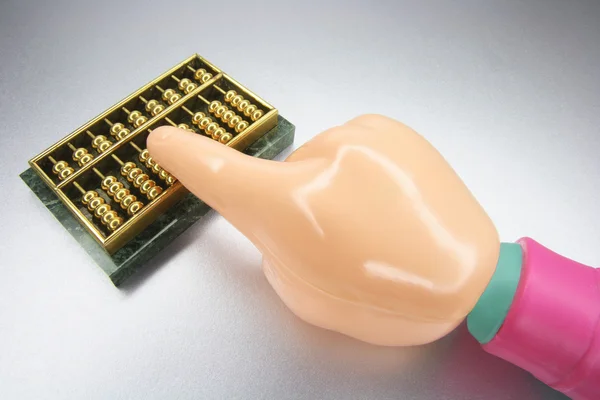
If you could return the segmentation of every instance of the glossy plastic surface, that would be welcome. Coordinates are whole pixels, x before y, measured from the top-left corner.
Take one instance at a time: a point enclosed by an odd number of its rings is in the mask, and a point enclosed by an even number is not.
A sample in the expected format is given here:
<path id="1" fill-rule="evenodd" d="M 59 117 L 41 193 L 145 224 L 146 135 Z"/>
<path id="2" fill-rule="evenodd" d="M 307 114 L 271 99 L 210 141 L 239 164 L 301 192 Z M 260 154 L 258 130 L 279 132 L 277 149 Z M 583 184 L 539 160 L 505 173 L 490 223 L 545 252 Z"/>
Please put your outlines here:
<path id="1" fill-rule="evenodd" d="M 150 135 L 148 145 L 151 155 L 189 189 L 225 217 L 253 242 L 264 255 L 264 271 L 271 285 L 289 308 L 307 322 L 372 343 L 383 345 L 411 345 L 427 343 L 440 338 L 455 328 L 472 309 L 494 273 L 500 246 L 496 230 L 489 217 L 446 161 L 423 137 L 399 122 L 382 116 L 365 115 L 323 132 L 298 149 L 284 162 L 254 159 L 200 136 L 171 128 L 160 128 Z"/>
<path id="2" fill-rule="evenodd" d="M 506 360 L 530 372 L 540 380 L 576 400 L 600 400 L 600 270 L 581 264 L 555 253 L 529 238 L 524 238 L 518 241 L 522 246 L 524 255 L 521 278 L 514 300 L 503 325 L 496 336 L 483 347 L 488 352 Z"/>

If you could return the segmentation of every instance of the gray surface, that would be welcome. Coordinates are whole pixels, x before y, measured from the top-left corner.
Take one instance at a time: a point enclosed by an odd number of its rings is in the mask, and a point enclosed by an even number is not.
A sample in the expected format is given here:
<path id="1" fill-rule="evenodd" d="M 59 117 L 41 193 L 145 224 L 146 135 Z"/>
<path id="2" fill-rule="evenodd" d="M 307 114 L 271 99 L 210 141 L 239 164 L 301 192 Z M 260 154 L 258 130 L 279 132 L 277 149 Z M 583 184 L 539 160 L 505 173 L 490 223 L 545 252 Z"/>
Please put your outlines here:
<path id="1" fill-rule="evenodd" d="M 362 399 L 558 399 L 563 398 L 516 368 L 483 353 L 462 330 L 434 345 L 411 349 L 376 348 L 303 324 L 282 305 L 261 274 L 259 253 L 224 220 L 215 215 L 191 228 L 129 285 L 120 292 L 17 177 L 33 155 L 193 52 L 200 53 L 276 105 L 297 128 L 297 146 L 322 130 L 364 112 L 379 112 L 402 120 L 422 133 L 445 154 L 494 219 L 504 241 L 528 234 L 556 250 L 590 265 L 600 265 L 600 184 L 600 78 L 600 3 L 596 1 L 488 1 L 362 2 L 338 1 L 329 5 L 307 2 L 163 2 L 153 5 L 143 2 L 32 2 L 18 0 L 0 3 L 0 85 L 2 204 L 0 311 L 0 393 L 1 399 L 232 399 L 243 398 L 304 399 L 327 398 Z"/>

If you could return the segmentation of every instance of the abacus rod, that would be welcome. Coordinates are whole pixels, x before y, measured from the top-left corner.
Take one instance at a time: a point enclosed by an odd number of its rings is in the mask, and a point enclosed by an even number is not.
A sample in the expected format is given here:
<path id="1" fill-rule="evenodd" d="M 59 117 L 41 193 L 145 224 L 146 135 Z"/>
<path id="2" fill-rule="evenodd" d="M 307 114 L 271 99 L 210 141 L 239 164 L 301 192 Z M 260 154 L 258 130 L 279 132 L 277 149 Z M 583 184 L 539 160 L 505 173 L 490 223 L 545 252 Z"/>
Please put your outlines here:
<path id="1" fill-rule="evenodd" d="M 92 168 L 95 173 L 102 179 L 106 178 L 105 177 L 97 168 L 94 167 Z"/>
<path id="2" fill-rule="evenodd" d="M 143 102 L 147 103 L 148 102 L 143 96 L 139 96 L 139 97 Z"/>
<path id="3" fill-rule="evenodd" d="M 130 114 L 130 111 L 125 107 L 120 107 L 128 114 Z"/>
<path id="4" fill-rule="evenodd" d="M 111 155 L 113 158 L 114 159 L 122 166 L 124 165 L 123 161 L 118 157 L 114 154 L 111 154 Z"/>
<path id="5" fill-rule="evenodd" d="M 178 82 L 181 80 L 173 75 L 171 75 L 171 79 L 172 78 Z"/>
<path id="6" fill-rule="evenodd" d="M 73 181 L 73 185 L 83 194 L 87 193 L 86 192 L 76 181 Z"/>
<path id="7" fill-rule="evenodd" d="M 159 86 L 159 85 L 155 85 L 156 88 L 162 92 L 166 91 Z"/>
<path id="8" fill-rule="evenodd" d="M 205 103 L 210 104 L 210 102 L 202 96 L 201 95 L 197 95 L 197 97 L 204 101 Z"/>
<path id="9" fill-rule="evenodd" d="M 86 132 L 93 140 L 95 137 L 95 135 L 88 130 L 86 130 Z"/>
<path id="10" fill-rule="evenodd" d="M 140 147 L 136 144 L 132 142 L 129 142 L 129 144 L 133 147 L 139 152 L 141 152 L 142 151 Z"/>
<path id="11" fill-rule="evenodd" d="M 171 120 L 167 117 L 163 118 L 172 125 L 176 127 L 177 127 L 177 124 L 176 124 Z"/>
<path id="12" fill-rule="evenodd" d="M 196 72 L 196 70 L 191 67 L 192 66 L 186 65 L 187 68 L 193 72 Z"/>
<path id="13" fill-rule="evenodd" d="M 54 164 L 58 163 L 57 162 L 52 156 L 48 156 L 48 159 Z"/>
<path id="14" fill-rule="evenodd" d="M 180 107 L 189 114 L 193 116 L 194 114 L 193 112 L 189 110 L 186 106 L 185 107 L 184 105 Z"/>
<path id="15" fill-rule="evenodd" d="M 111 121 L 106 118 L 104 118 L 104 121 L 111 126 L 114 125 Z"/>
<path id="16" fill-rule="evenodd" d="M 213 84 L 213 87 L 220 91 L 220 92 L 224 94 L 226 93 L 225 90 L 224 90 L 217 85 L 215 84 Z"/>
<path id="17" fill-rule="evenodd" d="M 76 149 L 69 141 L 67 144 L 70 149 L 74 151 L 76 151 Z"/>

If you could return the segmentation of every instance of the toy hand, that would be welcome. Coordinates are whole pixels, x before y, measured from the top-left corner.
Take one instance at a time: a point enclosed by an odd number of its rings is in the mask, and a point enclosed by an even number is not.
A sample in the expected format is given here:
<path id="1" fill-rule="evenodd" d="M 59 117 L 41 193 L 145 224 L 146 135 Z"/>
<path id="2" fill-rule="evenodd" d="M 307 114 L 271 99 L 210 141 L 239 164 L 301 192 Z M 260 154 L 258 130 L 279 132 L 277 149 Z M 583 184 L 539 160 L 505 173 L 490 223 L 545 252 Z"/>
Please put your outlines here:
<path id="1" fill-rule="evenodd" d="M 150 155 L 193 193 L 218 212 L 249 238 L 264 256 L 264 273 L 274 289 L 292 311 L 306 322 L 368 342 L 383 345 L 416 345 L 436 340 L 454 329 L 472 309 L 492 276 L 499 255 L 499 239 L 491 220 L 442 156 L 423 138 L 401 123 L 382 116 L 365 115 L 321 133 L 295 151 L 284 163 L 254 158 L 199 135 L 168 127 L 157 128 L 148 138 Z"/>

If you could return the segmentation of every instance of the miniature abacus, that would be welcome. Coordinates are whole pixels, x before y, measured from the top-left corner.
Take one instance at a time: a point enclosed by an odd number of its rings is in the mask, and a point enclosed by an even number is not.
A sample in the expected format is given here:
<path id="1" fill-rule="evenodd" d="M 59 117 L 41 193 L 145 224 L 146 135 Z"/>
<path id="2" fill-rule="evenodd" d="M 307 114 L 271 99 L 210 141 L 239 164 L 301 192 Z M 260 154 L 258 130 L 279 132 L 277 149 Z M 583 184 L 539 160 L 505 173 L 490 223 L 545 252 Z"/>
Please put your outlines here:
<path id="1" fill-rule="evenodd" d="M 146 138 L 152 130 L 163 125 L 173 126 L 208 137 L 225 145 L 240 150 L 244 149 L 274 127 L 278 120 L 278 111 L 258 96 L 200 56 L 194 55 L 175 66 L 30 160 L 30 166 L 110 255 L 114 253 L 185 195 L 187 191 L 170 173 L 157 164 L 146 148 Z"/>

